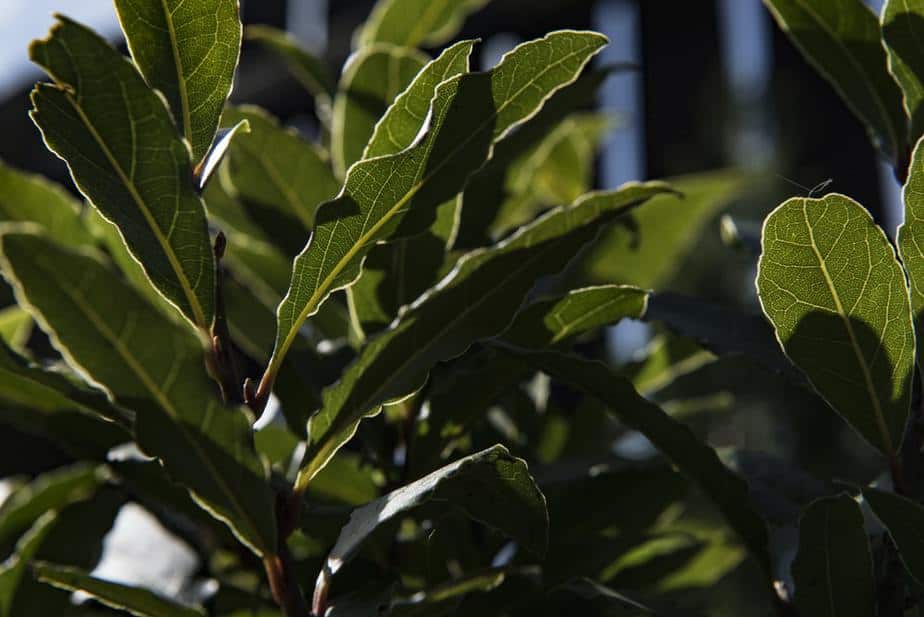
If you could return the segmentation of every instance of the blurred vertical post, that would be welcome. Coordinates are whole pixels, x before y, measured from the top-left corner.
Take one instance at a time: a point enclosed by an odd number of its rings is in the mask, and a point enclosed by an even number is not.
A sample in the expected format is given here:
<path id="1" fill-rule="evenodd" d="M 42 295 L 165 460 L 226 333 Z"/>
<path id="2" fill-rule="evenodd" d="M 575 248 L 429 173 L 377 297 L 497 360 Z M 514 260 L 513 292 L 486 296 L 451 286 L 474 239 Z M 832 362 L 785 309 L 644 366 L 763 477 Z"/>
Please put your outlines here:
<path id="1" fill-rule="evenodd" d="M 645 146 L 642 75 L 639 70 L 618 72 L 609 78 L 600 91 L 600 106 L 604 111 L 616 114 L 619 119 L 618 127 L 605 142 L 601 154 L 601 182 L 604 187 L 611 188 L 632 180 L 645 179 Z M 598 0 L 592 15 L 593 27 L 608 37 L 610 42 L 599 57 L 599 64 L 628 63 L 640 66 L 642 61 L 641 52 L 639 7 L 636 0 Z M 608 341 L 612 360 L 625 362 L 650 339 L 650 329 L 646 324 L 636 321 L 625 320 L 608 331 Z"/>
<path id="2" fill-rule="evenodd" d="M 287 31 L 306 48 L 314 53 L 321 53 L 327 47 L 328 0 L 288 0 L 286 13 Z"/>

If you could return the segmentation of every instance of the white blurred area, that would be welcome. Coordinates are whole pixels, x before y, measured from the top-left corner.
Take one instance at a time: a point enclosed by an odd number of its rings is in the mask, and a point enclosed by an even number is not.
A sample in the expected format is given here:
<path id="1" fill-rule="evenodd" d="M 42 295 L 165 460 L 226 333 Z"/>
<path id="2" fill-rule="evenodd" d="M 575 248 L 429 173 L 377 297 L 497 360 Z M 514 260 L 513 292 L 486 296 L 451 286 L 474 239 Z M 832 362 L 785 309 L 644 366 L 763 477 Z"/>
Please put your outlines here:
<path id="1" fill-rule="evenodd" d="M 32 40 L 44 37 L 53 23 L 53 12 L 63 12 L 72 18 L 93 28 L 112 41 L 122 40 L 111 0 L 0 0 L 0 100 L 22 89 L 23 85 L 41 77 L 40 71 L 29 62 L 27 49 Z"/>

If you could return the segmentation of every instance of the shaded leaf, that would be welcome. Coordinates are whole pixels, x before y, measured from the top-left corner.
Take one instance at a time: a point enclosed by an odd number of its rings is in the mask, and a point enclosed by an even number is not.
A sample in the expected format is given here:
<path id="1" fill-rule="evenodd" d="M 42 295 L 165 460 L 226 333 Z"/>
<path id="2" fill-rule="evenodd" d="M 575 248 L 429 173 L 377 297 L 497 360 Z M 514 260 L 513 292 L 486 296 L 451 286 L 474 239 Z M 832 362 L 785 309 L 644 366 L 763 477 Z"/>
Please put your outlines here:
<path id="1" fill-rule="evenodd" d="M 659 450 L 673 462 L 682 473 L 690 477 L 715 504 L 764 570 L 769 576 L 770 564 L 767 549 L 767 532 L 765 524 L 752 507 L 746 483 L 723 465 L 712 448 L 700 442 L 688 427 L 667 415 L 660 407 L 640 396 L 628 380 L 617 375 L 601 363 L 551 352 L 529 352 L 506 348 L 552 378 L 577 388 L 606 404 L 609 411 L 629 427 L 640 432 Z"/>
<path id="2" fill-rule="evenodd" d="M 863 496 L 876 516 L 887 529 L 910 576 L 920 585 L 924 580 L 924 545 L 919 531 L 924 523 L 924 508 L 919 504 L 901 495 L 867 487 L 863 492 Z"/>
<path id="3" fill-rule="evenodd" d="M 881 18 L 882 38 L 888 57 L 888 69 L 895 78 L 902 91 L 904 108 L 910 120 L 909 143 L 915 143 L 924 131 L 924 63 L 919 44 L 919 35 L 924 25 L 924 3 L 919 0 L 887 0 L 883 5 Z"/>
<path id="4" fill-rule="evenodd" d="M 204 612 L 180 604 L 145 589 L 108 581 L 90 575 L 77 568 L 42 562 L 32 563 L 32 569 L 36 577 L 41 581 L 59 588 L 86 593 L 101 603 L 113 608 L 124 610 L 129 613 L 141 617 L 202 617 Z"/>
<path id="5" fill-rule="evenodd" d="M 405 398 L 423 385 L 431 368 L 437 363 L 457 356 L 478 340 L 499 334 L 507 327 L 538 278 L 560 272 L 581 248 L 596 237 L 601 227 L 654 196 L 671 189 L 664 184 L 654 182 L 645 184 L 630 183 L 615 191 L 589 194 L 570 206 L 553 210 L 506 241 L 490 249 L 471 253 L 460 261 L 452 272 L 408 311 L 395 326 L 374 339 L 365 346 L 356 362 L 347 369 L 339 382 L 324 392 L 322 409 L 310 419 L 309 427 L 310 439 L 296 488 L 303 489 L 336 451 L 351 438 L 363 417 L 376 414 L 382 405 Z"/>
<path id="6" fill-rule="evenodd" d="M 395 99 L 410 83 L 427 62 L 427 57 L 416 49 L 384 44 L 378 44 L 358 50 L 346 65 L 340 80 L 332 111 L 331 148 L 334 171 L 337 177 L 343 178 L 352 164 L 360 160 L 378 121 Z"/>
<path id="7" fill-rule="evenodd" d="M 322 100 L 328 105 L 335 92 L 336 87 L 334 80 L 321 60 L 302 48 L 287 32 L 262 24 L 248 25 L 245 31 L 245 39 L 257 42 L 281 57 L 286 63 L 290 71 L 303 87 L 318 100 Z"/>
<path id="8" fill-rule="evenodd" d="M 88 499 L 106 479 L 106 473 L 102 468 L 85 464 L 78 464 L 73 466 L 54 470 L 41 475 L 30 482 L 18 488 L 0 504 L 0 546 L 9 545 L 46 512 L 59 510 L 69 504 Z"/>
<path id="9" fill-rule="evenodd" d="M 0 617 L 15 617 L 13 609 L 23 602 L 17 596 L 21 583 L 27 575 L 27 566 L 41 545 L 55 521 L 57 512 L 46 512 L 35 523 L 19 540 L 12 555 L 0 565 Z"/>
<path id="10" fill-rule="evenodd" d="M 204 354 L 198 339 L 186 329 L 164 319 L 131 288 L 91 256 L 61 248 L 40 235 L 8 232 L 0 239 L 4 274 L 15 287 L 19 303 L 29 309 L 70 364 L 136 413 L 135 430 L 138 443 L 148 454 L 160 457 L 171 476 L 189 488 L 204 507 L 231 527 L 242 540 L 261 554 L 275 551 L 275 527 L 272 492 L 266 482 L 265 471 L 254 451 L 250 423 L 243 410 L 225 408 L 204 368 Z"/>
<path id="11" fill-rule="evenodd" d="M 201 330 L 210 327 L 214 309 L 214 265 L 202 202 L 194 190 L 188 148 L 179 138 L 161 98 L 144 81 L 131 64 L 90 29 L 60 16 L 48 39 L 32 43 L 29 55 L 53 77 L 55 84 L 38 84 L 32 94 L 32 118 L 42 132 L 46 145 L 66 162 L 79 189 L 105 218 L 115 223 L 133 256 L 140 262 L 156 288 Z"/>
<path id="12" fill-rule="evenodd" d="M 31 316 L 25 311 L 17 306 L 11 306 L 0 310 L 0 339 L 11 348 L 17 351 L 21 352 L 26 344 L 32 332 L 33 326 L 33 322 Z"/>
<path id="13" fill-rule="evenodd" d="M 384 42 L 408 47 L 427 46 L 436 46 L 449 40 L 457 33 L 466 17 L 487 4 L 491 0 L 379 0 L 365 23 L 355 36 L 358 47 L 380 42 Z"/>
<path id="14" fill-rule="evenodd" d="M 416 507 L 431 501 L 442 503 L 461 509 L 471 518 L 502 531 L 535 556 L 541 557 L 546 550 L 548 521 L 544 497 L 530 475 L 524 461 L 511 455 L 504 446 L 497 445 L 491 448 L 459 460 L 355 510 L 327 558 L 325 568 L 328 575 L 333 575 L 356 553 L 362 544 L 378 527 Z"/>
<path id="15" fill-rule="evenodd" d="M 715 355 L 688 338 L 662 334 L 653 338 L 645 350 L 643 358 L 629 363 L 619 372 L 631 380 L 639 393 L 647 397 L 667 386 L 679 377 L 691 373 L 716 360 Z"/>
<path id="16" fill-rule="evenodd" d="M 693 249 L 704 228 L 717 214 L 741 193 L 745 186 L 746 176 L 737 170 L 719 170 L 666 179 L 680 195 L 666 195 L 651 203 L 633 217 L 636 224 L 633 228 L 618 228 L 605 235 L 589 250 L 584 262 L 588 278 L 595 282 L 617 281 L 642 287 L 662 290 Z"/>
<path id="17" fill-rule="evenodd" d="M 907 180 L 903 188 L 904 218 L 897 231 L 896 244 L 899 256 L 908 276 L 910 291 L 911 305 L 916 326 L 920 335 L 924 333 L 922 328 L 924 317 L 924 246 L 918 238 L 924 237 L 924 141 L 919 141 L 913 152 Z"/>
<path id="18" fill-rule="evenodd" d="M 240 51 L 241 29 L 238 0 L 163 0 L 159 2 L 144 0 L 115 0 L 115 4 L 134 62 L 151 87 L 161 91 L 169 102 L 180 131 L 190 146 L 193 161 L 197 162 L 204 157 L 212 143 L 226 99 L 230 93 Z"/>
<path id="19" fill-rule="evenodd" d="M 312 228 L 315 211 L 318 205 L 334 196 L 340 186 L 330 170 L 325 153 L 318 147 L 302 138 L 293 130 L 284 128 L 268 113 L 254 106 L 226 108 L 222 120 L 223 125 L 230 126 L 246 120 L 250 126 L 250 132 L 237 137 L 231 145 L 228 156 L 229 178 L 241 198 L 281 211 L 300 221 L 306 230 Z"/>
<path id="20" fill-rule="evenodd" d="M 799 549 L 791 568 L 795 582 L 795 604 L 801 614 L 825 617 L 866 617 L 877 614 L 872 558 L 861 511 L 857 503 L 847 495 L 818 499 L 808 507 L 800 521 Z"/>
<path id="21" fill-rule="evenodd" d="M 887 158 L 897 165 L 906 154 L 907 131 L 905 114 L 901 102 L 901 92 L 887 69 L 886 52 L 882 45 L 880 26 L 875 15 L 862 0 L 764 0 L 782 30 L 786 33 L 807 59 L 834 87 L 847 105 L 867 126 L 871 138 Z"/>
<path id="22" fill-rule="evenodd" d="M 887 456 L 892 456 L 900 445 L 909 411 L 915 342 L 910 303 L 903 271 L 886 236 L 863 207 L 843 195 L 831 194 L 819 199 L 794 198 L 783 203 L 765 219 L 756 284 L 761 305 L 789 359 L 803 371 L 818 393 L 859 433 Z"/>
<path id="23" fill-rule="evenodd" d="M 488 73 L 460 75 L 439 86 L 432 105 L 430 129 L 415 146 L 393 155 L 362 161 L 352 168 L 340 196 L 319 209 L 314 233 L 302 253 L 296 258 L 290 290 L 278 309 L 276 345 L 258 392 L 258 398 L 268 396 L 276 372 L 292 341 L 295 333 L 334 290 L 349 286 L 359 276 L 363 260 L 373 244 L 386 238 L 417 234 L 433 222 L 433 209 L 460 191 L 470 173 L 480 167 L 490 155 L 490 143 L 536 112 L 551 93 L 574 80 L 588 60 L 603 47 L 606 40 L 602 35 L 585 32 L 561 31 L 522 45 L 505 56 L 504 62 Z"/>
<path id="24" fill-rule="evenodd" d="M 780 349 L 772 328 L 761 316 L 674 293 L 654 293 L 649 297 L 647 310 L 643 318 L 647 321 L 659 321 L 676 333 L 690 338 L 706 349 L 718 355 L 744 355 L 771 370 L 788 376 L 799 382 L 803 381 L 802 373 L 795 369 Z"/>

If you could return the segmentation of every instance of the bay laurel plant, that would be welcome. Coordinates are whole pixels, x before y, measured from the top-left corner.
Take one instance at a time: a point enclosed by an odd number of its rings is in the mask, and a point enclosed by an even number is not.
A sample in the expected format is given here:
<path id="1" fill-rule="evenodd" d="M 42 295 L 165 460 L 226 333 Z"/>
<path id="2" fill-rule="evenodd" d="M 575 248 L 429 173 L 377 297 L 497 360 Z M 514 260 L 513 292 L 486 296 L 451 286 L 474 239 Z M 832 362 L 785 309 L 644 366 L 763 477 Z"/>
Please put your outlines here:
<path id="1" fill-rule="evenodd" d="M 63 452 L 59 466 L 3 481 L 9 494 L 0 504 L 0 617 L 136 615 L 146 616 L 473 615 L 723 615 L 882 616 L 917 614 L 924 582 L 922 441 L 924 433 L 915 333 L 924 304 L 924 146 L 915 146 L 924 131 L 924 3 L 886 0 L 881 21 L 859 0 L 765 0 L 777 23 L 845 98 L 904 185 L 905 222 L 893 243 L 859 203 L 842 194 L 796 197 L 775 208 L 763 224 L 755 285 L 763 317 L 659 290 L 718 211 L 746 187 L 739 173 L 728 170 L 593 190 L 594 154 L 613 122 L 592 107 L 598 88 L 618 68 L 595 60 L 608 41 L 597 32 L 560 30 L 516 46 L 493 65 L 472 70 L 479 40 L 454 41 L 463 23 L 486 0 L 380 0 L 353 38 L 354 51 L 339 76 L 281 31 L 265 26 L 242 27 L 237 0 L 114 0 L 129 56 L 66 15 L 57 15 L 47 37 L 30 45 L 29 56 L 48 76 L 32 90 L 30 116 L 46 146 L 66 164 L 73 185 L 66 187 L 0 163 L 0 267 L 12 300 L 0 313 L 0 423 Z M 694 413 L 704 401 L 670 395 L 674 382 L 724 358 L 747 359 L 804 397 L 822 398 L 866 443 L 878 472 L 865 483 L 819 480 L 743 449 L 713 448 Z M 320 129 L 311 140 L 259 107 L 228 103 L 243 43 L 288 67 Z M 657 333 L 649 346 L 627 364 L 609 361 L 605 329 L 627 319 L 647 320 Z M 124 513 L 133 512 L 169 540 L 108 569 Z M 150 563 L 177 542 L 188 556 L 151 573 Z"/>

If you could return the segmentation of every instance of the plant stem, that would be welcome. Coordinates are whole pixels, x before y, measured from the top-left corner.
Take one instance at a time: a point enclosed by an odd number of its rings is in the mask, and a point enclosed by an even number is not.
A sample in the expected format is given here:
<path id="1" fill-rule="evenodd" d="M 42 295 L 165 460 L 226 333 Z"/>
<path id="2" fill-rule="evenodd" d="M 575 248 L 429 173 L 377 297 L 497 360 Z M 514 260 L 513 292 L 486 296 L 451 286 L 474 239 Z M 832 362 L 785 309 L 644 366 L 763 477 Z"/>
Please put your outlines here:
<path id="1" fill-rule="evenodd" d="M 300 510 L 300 498 L 290 491 L 276 493 L 276 511 L 277 533 L 279 545 L 276 555 L 271 555 L 264 558 L 264 564 L 273 597 L 283 611 L 285 617 L 311 617 L 296 577 L 292 558 L 286 543 L 287 539 L 298 525 Z"/>

